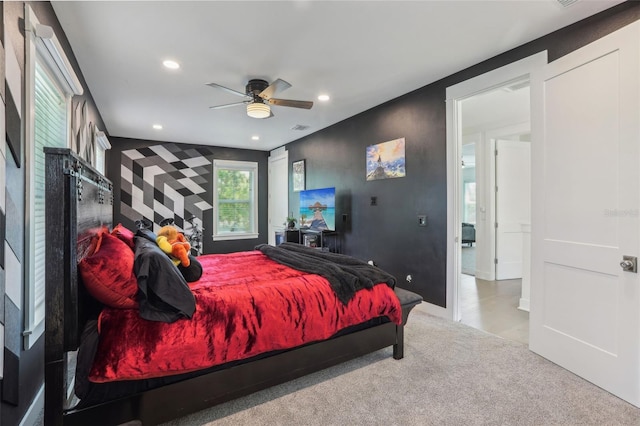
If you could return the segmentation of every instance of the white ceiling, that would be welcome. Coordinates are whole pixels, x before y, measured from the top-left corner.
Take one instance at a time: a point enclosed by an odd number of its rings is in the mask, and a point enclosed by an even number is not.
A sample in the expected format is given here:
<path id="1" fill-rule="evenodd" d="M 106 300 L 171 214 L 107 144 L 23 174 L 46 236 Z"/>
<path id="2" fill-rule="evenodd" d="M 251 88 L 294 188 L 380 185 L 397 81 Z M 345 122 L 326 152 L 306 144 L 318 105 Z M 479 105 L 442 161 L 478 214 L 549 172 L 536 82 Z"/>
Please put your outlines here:
<path id="1" fill-rule="evenodd" d="M 69 40 L 110 135 L 140 139 L 269 150 L 314 132 L 622 2 L 614 0 L 582 0 L 563 8 L 557 0 L 385 1 L 299 1 L 53 1 L 53 7 Z M 248 118 L 243 105 L 214 111 L 209 106 L 242 101 L 238 96 L 204 85 L 213 82 L 241 92 L 250 78 L 261 78 L 270 82 L 279 77 L 293 86 L 275 96 L 280 98 L 315 101 L 311 110 L 272 106 L 273 117 L 266 119 Z M 174 59 L 182 65 L 180 69 L 172 71 L 161 66 L 164 59 Z M 322 93 L 329 93 L 331 100 L 323 104 L 315 98 Z M 291 130 L 296 125 L 310 126 L 306 131 Z M 155 123 L 164 125 L 160 131 L 151 128 Z M 259 135 L 260 141 L 251 140 L 252 135 Z"/>

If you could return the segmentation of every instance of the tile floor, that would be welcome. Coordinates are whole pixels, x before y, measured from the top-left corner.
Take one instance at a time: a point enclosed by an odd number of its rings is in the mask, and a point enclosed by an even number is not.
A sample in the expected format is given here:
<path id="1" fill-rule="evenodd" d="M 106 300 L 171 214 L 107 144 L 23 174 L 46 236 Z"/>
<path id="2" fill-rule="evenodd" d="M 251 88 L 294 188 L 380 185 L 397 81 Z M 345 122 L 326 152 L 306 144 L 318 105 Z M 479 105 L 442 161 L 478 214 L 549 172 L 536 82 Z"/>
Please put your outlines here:
<path id="1" fill-rule="evenodd" d="M 528 345 L 529 329 L 529 313 L 518 309 L 521 292 L 521 279 L 511 280 L 489 281 L 477 279 L 473 276 L 463 274 L 461 277 L 460 294 L 461 322 L 468 325 L 502 337 L 506 339 L 517 341 Z"/>

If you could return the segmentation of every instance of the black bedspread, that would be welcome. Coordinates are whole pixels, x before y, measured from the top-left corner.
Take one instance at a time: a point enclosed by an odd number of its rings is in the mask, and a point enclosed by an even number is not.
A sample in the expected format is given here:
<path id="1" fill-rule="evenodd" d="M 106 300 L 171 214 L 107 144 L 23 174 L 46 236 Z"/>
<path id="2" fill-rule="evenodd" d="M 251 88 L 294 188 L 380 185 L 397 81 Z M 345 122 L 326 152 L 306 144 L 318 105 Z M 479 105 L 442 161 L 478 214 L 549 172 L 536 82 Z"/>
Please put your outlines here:
<path id="1" fill-rule="evenodd" d="M 396 282 L 395 277 L 380 269 L 362 260 L 346 255 L 322 251 L 295 243 L 285 242 L 276 247 L 266 244 L 257 245 L 255 250 L 259 250 L 274 261 L 298 270 L 319 275 L 327 279 L 340 301 L 345 304 L 354 296 L 357 291 L 363 288 L 370 288 L 379 283 L 385 283 L 394 289 Z"/>

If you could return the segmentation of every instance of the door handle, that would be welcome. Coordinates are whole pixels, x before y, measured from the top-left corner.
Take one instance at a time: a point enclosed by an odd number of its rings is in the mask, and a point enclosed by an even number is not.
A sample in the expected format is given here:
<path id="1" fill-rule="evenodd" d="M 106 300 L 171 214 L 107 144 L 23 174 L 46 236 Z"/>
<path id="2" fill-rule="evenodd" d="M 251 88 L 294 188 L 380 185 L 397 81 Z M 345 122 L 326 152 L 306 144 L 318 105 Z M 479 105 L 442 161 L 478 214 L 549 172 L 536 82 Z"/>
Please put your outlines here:
<path id="1" fill-rule="evenodd" d="M 637 273 L 637 257 L 624 255 L 623 259 L 620 263 L 621 268 L 625 271 L 630 272 Z"/>

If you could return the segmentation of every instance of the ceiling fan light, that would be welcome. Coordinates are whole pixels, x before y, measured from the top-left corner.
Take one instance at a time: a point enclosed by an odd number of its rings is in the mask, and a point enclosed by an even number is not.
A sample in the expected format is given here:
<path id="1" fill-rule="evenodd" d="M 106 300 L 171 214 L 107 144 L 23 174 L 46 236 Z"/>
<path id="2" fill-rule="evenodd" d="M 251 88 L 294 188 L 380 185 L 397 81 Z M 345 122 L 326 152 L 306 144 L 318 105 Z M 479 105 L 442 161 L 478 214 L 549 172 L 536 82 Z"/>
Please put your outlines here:
<path id="1" fill-rule="evenodd" d="M 263 103 L 259 102 L 255 102 L 247 105 L 246 109 L 248 117 L 257 118 L 266 118 L 270 116 L 271 112 L 269 106 Z"/>

